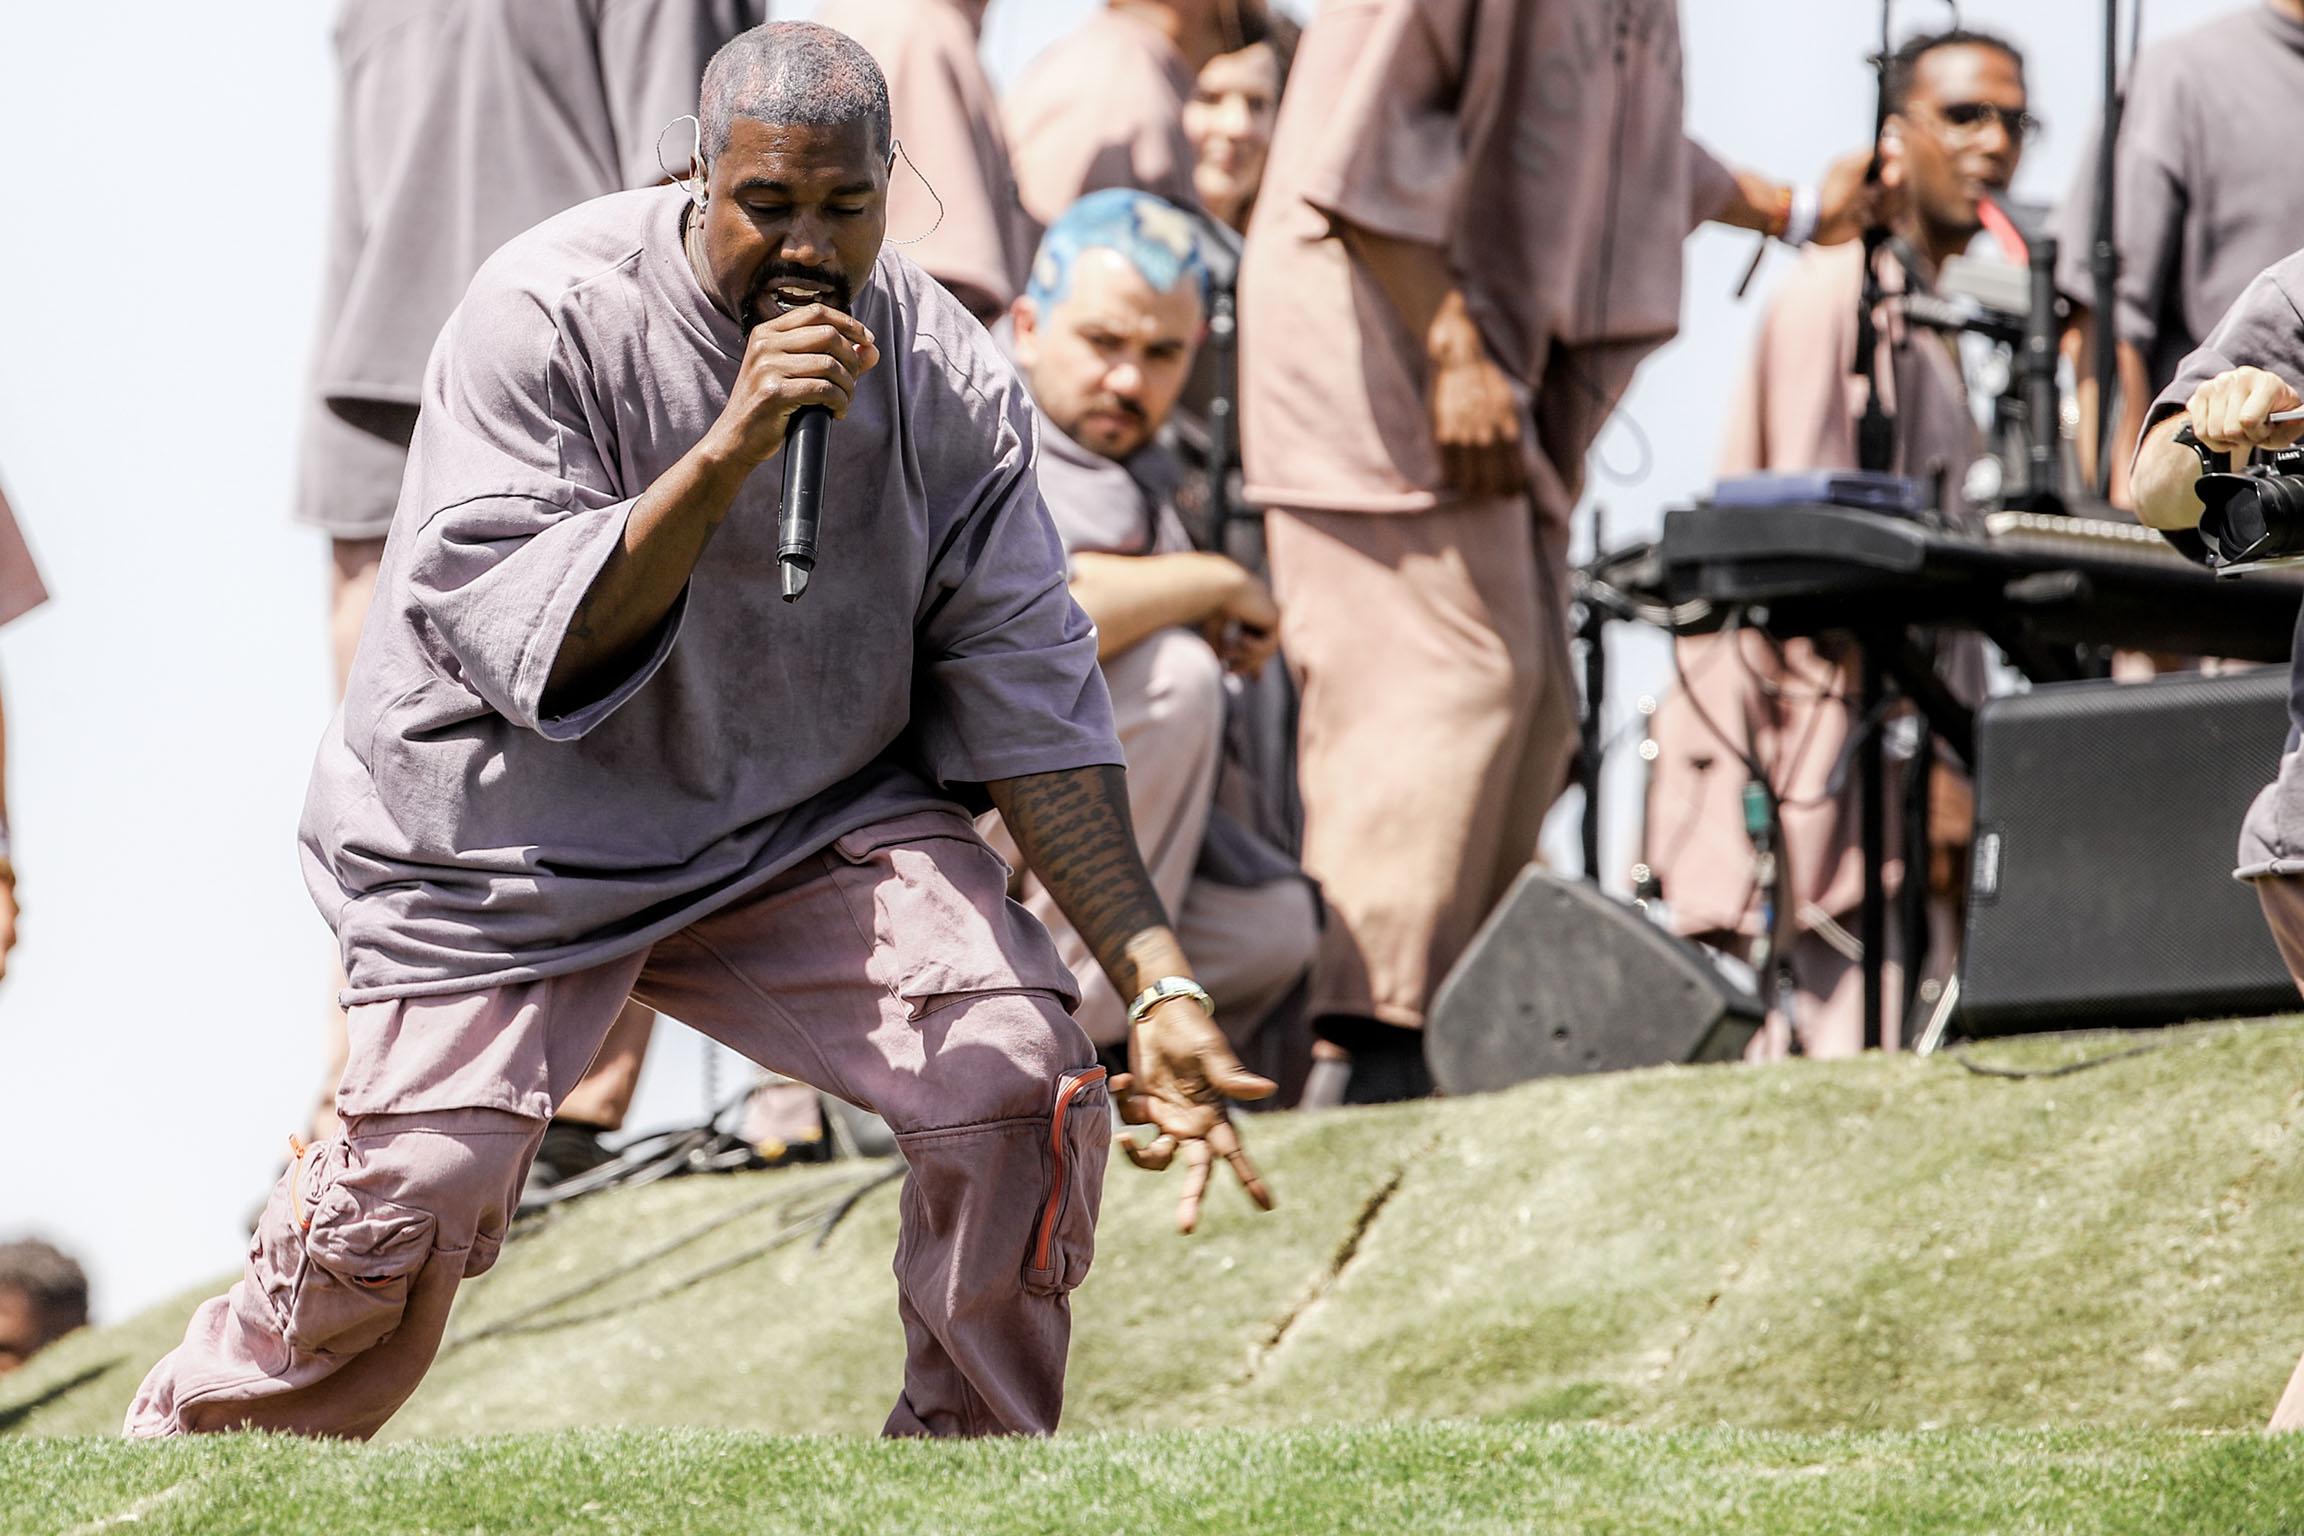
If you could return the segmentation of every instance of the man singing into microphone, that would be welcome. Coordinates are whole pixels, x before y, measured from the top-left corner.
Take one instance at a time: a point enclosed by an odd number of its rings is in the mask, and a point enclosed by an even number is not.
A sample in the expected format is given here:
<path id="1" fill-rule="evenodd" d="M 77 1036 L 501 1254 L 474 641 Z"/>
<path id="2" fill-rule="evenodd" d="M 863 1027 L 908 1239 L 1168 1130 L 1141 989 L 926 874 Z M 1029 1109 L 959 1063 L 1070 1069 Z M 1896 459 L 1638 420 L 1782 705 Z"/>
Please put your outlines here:
<path id="1" fill-rule="evenodd" d="M 630 995 L 663 1008 L 765 1065 L 881 1113 L 910 1163 L 896 1273 L 908 1358 L 890 1434 L 1049 1432 L 1060 1415 L 1072 1289 L 1087 1271 L 1109 1133 L 1106 1083 L 1069 1011 L 1076 988 L 1043 930 L 1005 896 L 1009 872 L 973 832 L 968 809 L 989 802 L 1132 1008 L 1134 1077 L 1114 1080 L 1128 1118 L 1157 1125 L 1149 1162 L 1183 1151 L 1197 1181 L 1219 1155 L 1262 1197 L 1221 1101 L 1270 1091 L 1230 1055 L 1137 857 L 1093 632 L 1066 592 L 1063 556 L 1034 484 L 1031 400 L 957 301 L 882 243 L 891 140 L 885 82 L 860 45 L 824 27 L 782 23 L 745 32 L 715 55 L 702 81 L 705 182 L 588 202 L 514 240 L 483 268 L 431 357 L 409 471 L 344 707 L 321 745 L 302 830 L 307 878 L 340 939 L 351 985 L 342 1135 L 296 1151 L 231 1292 L 204 1305 L 129 1410 L 137 1436 L 252 1427 L 358 1437 L 373 1433 L 414 1389 L 437 1347 L 458 1281 L 494 1262 L 536 1138 Z M 833 412 L 820 558 L 803 603 L 779 601 L 775 553 L 780 451 L 792 412 L 812 404 Z"/>

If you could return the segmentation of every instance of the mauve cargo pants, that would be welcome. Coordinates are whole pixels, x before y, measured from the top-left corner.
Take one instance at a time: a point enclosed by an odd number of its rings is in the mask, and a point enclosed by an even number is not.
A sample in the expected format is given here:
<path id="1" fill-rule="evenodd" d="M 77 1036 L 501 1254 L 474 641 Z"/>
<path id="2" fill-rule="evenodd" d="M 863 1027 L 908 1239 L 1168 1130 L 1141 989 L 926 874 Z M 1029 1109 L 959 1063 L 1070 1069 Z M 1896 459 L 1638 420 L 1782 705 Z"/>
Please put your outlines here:
<path id="1" fill-rule="evenodd" d="M 546 1118 L 583 1075 L 628 996 L 658 1007 L 762 1064 L 881 1114 L 894 1129 L 908 1168 L 894 1268 L 908 1348 L 902 1392 L 885 1426 L 889 1434 L 1049 1433 L 1059 1419 L 1070 1330 L 1069 1294 L 1088 1270 L 1111 1130 L 1104 1076 L 1069 1012 L 1075 989 L 1044 931 L 1005 895 L 1008 871 L 957 812 L 905 815 L 842 837 L 756 893 L 641 951 L 578 973 L 466 993 L 364 1004 L 351 1009 L 340 1135 L 302 1150 L 270 1197 L 239 1281 L 195 1312 L 183 1342 L 151 1370 L 126 1418 L 129 1435 L 154 1436 L 249 1427 L 352 1438 L 371 1436 L 414 1391 L 438 1348 L 458 1283 L 494 1263 Z"/>

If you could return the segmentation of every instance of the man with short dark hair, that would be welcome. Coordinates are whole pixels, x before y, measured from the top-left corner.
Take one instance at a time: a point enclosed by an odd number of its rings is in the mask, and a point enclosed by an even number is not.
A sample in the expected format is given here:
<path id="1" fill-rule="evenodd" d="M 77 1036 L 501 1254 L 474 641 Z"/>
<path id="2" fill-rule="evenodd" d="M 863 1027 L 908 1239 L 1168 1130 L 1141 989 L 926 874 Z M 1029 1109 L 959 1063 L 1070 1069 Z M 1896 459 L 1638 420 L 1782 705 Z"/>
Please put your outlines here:
<path id="1" fill-rule="evenodd" d="M 0 1244 L 0 1375 L 15 1370 L 56 1339 L 86 1325 L 88 1318 L 88 1282 L 79 1264 L 47 1242 L 34 1238 Z"/>
<path id="2" fill-rule="evenodd" d="M 1653 731 L 1661 749 L 1650 784 L 1644 860 L 1656 871 L 1677 930 L 1730 952 L 1749 953 L 1776 892 L 1761 890 L 1743 806 L 1754 763 L 1766 772 L 1781 841 L 1775 852 L 1785 900 L 1778 904 L 1772 953 L 1791 981 L 1748 1053 L 1757 1058 L 1851 1056 L 1865 1047 L 1861 958 L 1848 931 L 1863 888 L 1857 777 L 1845 771 L 1858 725 L 1858 658 L 1845 640 L 1782 640 L 1750 630 L 1678 643 L 1688 687 L 1667 697 Z M 1881 138 L 1884 178 L 1910 195 L 1876 264 L 1881 289 L 1876 364 L 1896 432 L 1891 471 L 1922 481 L 1955 526 L 1969 520 L 1964 480 L 1982 448 L 1953 339 L 1904 324 L 1897 298 L 1932 283 L 1943 262 L 1966 251 L 1982 228 L 1982 200 L 2005 194 L 2018 168 L 2029 121 L 2023 62 L 2010 43 L 1981 33 L 1954 31 L 1913 37 L 1889 61 L 1889 116 Z M 1856 243 L 1809 251 L 1773 295 L 1721 447 L 1721 474 L 1856 467 L 1859 392 L 1852 389 L 1865 256 Z M 1983 656 L 1974 636 L 1945 637 L 1938 664 L 1952 690 L 1972 702 L 1981 697 Z M 1949 870 L 1968 829 L 1949 813 L 1931 819 Z M 1890 986 L 1883 1035 L 1891 1046 L 1900 1038 L 1902 988 Z M 1941 778 L 1944 809 L 1965 808 L 1965 780 Z M 1950 944 L 1950 898 L 1935 912 Z M 1925 964 L 1929 956 L 1896 957 L 1898 965 Z"/>
<path id="3" fill-rule="evenodd" d="M 2211 456 L 2220 471 L 2245 466 L 2256 452 L 2293 448 L 2304 434 L 2304 298 L 2304 250 L 2268 266 L 2251 282 L 2154 400 L 2132 465 L 2136 511 L 2142 524 L 2164 530 L 2171 543 L 2197 559 L 2206 554 L 2198 530 L 2205 512 L 2197 486 Z M 2304 991 L 2304 749 L 2304 616 L 2300 616 L 2292 652 L 2289 688 L 2289 727 L 2277 776 L 2253 801 L 2239 830 L 2235 877 L 2251 884 L 2291 976 Z M 2304 1430 L 2304 1362 L 2300 1362 L 2275 1409 L 2269 1428 L 2279 1431 Z M 2188 431 L 2198 448 L 2178 439 Z"/>
<path id="4" fill-rule="evenodd" d="M 1127 761 L 1132 822 L 1152 879 L 1242 1051 L 1308 972 L 1319 937 L 1313 891 L 1291 862 L 1217 805 L 1226 767 L 1227 673 L 1252 679 L 1274 655 L 1278 612 L 1263 582 L 1224 554 L 1194 550 L 1173 504 L 1180 469 L 1157 437 L 1184 387 L 1203 330 L 1208 274 L 1194 221 L 1174 205 L 1133 189 L 1105 189 L 1075 203 L 1042 239 L 1029 287 L 1011 311 L 1013 353 L 1040 415 L 1040 485 L 1071 564 L 1071 592 L 1097 628 L 1098 651 Z M 1029 881 L 1021 899 L 1047 925 L 1084 995 L 1076 1017 L 1101 1049 L 1125 1043 L 1125 1005 L 1039 881 Z"/>
<path id="5" fill-rule="evenodd" d="M 344 1135 L 299 1151 L 260 1223 L 246 1272 L 151 1373 L 128 1415 L 136 1436 L 253 1427 L 358 1437 L 375 1432 L 423 1376 L 461 1279 L 492 1265 L 544 1120 L 635 994 L 758 1061 L 882 1115 L 909 1165 L 896 1270 L 908 1357 L 890 1434 L 1047 1433 L 1060 1417 L 1072 1291 L 1087 1272 L 1111 1127 L 1105 1074 L 1068 1010 L 1077 993 L 1043 930 L 1006 897 L 1008 871 L 970 824 L 987 800 L 1131 1006 L 1133 1074 L 1112 1083 L 1126 1117 L 1158 1128 L 1145 1159 L 1226 1160 L 1261 1195 L 1223 1101 L 1271 1091 L 1232 1057 L 1136 854 L 1109 707 L 1034 479 L 1030 402 L 980 326 L 930 277 L 883 245 L 890 138 L 886 84 L 862 47 L 831 29 L 785 22 L 736 37 L 704 72 L 701 180 L 589 202 L 516 238 L 484 266 L 433 353 L 408 476 L 345 706 L 321 746 L 301 832 L 308 880 L 350 960 Z M 777 506 L 787 425 L 807 406 L 830 412 L 820 561 L 800 602 L 779 600 Z"/>

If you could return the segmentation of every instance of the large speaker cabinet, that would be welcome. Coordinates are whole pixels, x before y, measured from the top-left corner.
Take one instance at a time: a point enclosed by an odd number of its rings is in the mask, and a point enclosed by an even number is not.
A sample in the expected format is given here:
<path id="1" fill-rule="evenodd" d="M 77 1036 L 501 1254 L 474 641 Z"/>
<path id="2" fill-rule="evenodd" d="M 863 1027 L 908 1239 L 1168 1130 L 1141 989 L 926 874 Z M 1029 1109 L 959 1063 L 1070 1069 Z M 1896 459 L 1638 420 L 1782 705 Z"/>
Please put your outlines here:
<path id="1" fill-rule="evenodd" d="M 1426 1056 L 1437 1083 L 1451 1095 L 1498 1090 L 1532 1078 L 1601 1072 L 1648 1065 L 1736 1059 L 1757 1029 L 1762 1015 L 1757 999 L 1725 978 L 1694 945 L 1670 935 L 1635 910 L 1586 884 L 1531 867 L 1523 873 L 1438 991 L 1427 1025 Z"/>
<path id="2" fill-rule="evenodd" d="M 2048 685 L 1989 703 L 1978 716 L 1977 825 L 1961 964 L 1958 1023 L 1969 1034 L 2126 1025 L 2295 1011 L 2300 1002 L 2249 888 L 2232 879 L 2238 831 L 2251 800 L 2275 776 L 2287 731 L 2287 668 L 2267 668 L 2226 676 L 2181 675 L 2135 684 L 2088 682 Z"/>

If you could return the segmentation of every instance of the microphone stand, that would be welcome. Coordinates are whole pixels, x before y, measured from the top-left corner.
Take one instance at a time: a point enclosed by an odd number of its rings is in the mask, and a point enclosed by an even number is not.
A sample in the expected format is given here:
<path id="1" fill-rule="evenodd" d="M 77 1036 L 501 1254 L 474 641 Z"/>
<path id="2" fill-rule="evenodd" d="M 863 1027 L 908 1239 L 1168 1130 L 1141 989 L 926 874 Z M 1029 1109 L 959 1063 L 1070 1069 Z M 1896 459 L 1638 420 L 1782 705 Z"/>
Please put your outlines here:
<path id="1" fill-rule="evenodd" d="M 2125 100 L 2118 80 L 2118 0 L 2105 0 L 2103 67 L 2103 110 L 2096 169 L 2096 186 L 2090 267 L 2095 301 L 2091 322 L 2094 379 L 2096 387 L 2096 487 L 2099 497 L 2107 491 L 2115 447 L 2111 441 L 2118 373 L 2116 311 L 2120 260 L 2115 240 L 2116 143 Z"/>
<path id="2" fill-rule="evenodd" d="M 1863 267 L 1858 304 L 1855 354 L 1850 366 L 1866 383 L 1866 399 L 1857 430 L 1858 467 L 1868 472 L 1887 472 L 1894 456 L 1894 425 L 1884 405 L 1878 373 L 1878 338 L 1876 311 L 1883 298 L 1876 262 L 1889 233 L 1885 228 L 1871 227 L 1862 233 Z M 1877 185 L 1882 169 L 1879 145 L 1889 115 L 1888 90 L 1893 47 L 1892 32 L 1893 0 L 1882 0 L 1880 49 L 1875 61 L 1877 79 L 1873 150 L 1866 183 Z"/>

